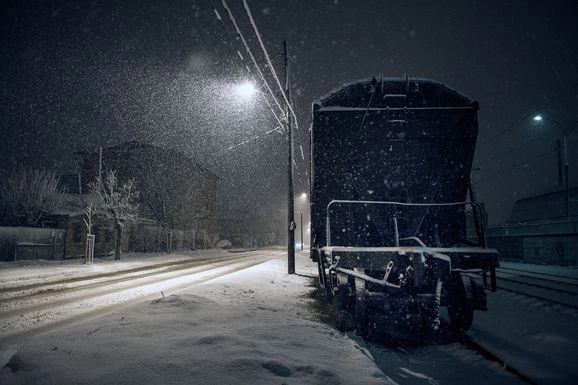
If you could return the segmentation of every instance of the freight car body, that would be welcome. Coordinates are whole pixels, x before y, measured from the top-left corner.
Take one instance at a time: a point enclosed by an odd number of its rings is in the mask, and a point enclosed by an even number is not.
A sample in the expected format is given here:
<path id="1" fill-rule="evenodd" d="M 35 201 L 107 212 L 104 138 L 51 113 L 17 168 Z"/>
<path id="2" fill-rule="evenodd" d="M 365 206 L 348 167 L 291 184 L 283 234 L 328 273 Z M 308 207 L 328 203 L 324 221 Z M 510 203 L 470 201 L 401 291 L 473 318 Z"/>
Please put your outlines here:
<path id="1" fill-rule="evenodd" d="M 485 247 L 482 213 L 471 189 L 470 174 L 477 135 L 477 119 L 478 103 L 435 81 L 408 77 L 373 79 L 352 83 L 316 101 L 313 106 L 313 124 L 311 130 L 311 258 L 319 263 L 319 282 L 329 297 L 336 300 L 340 309 L 338 324 L 365 332 L 394 325 L 431 332 L 439 329 L 441 309 L 447 308 L 448 322 L 455 330 L 466 330 L 471 326 L 474 310 L 486 310 L 486 287 L 495 290 L 495 269 L 498 265 L 498 251 Z"/>

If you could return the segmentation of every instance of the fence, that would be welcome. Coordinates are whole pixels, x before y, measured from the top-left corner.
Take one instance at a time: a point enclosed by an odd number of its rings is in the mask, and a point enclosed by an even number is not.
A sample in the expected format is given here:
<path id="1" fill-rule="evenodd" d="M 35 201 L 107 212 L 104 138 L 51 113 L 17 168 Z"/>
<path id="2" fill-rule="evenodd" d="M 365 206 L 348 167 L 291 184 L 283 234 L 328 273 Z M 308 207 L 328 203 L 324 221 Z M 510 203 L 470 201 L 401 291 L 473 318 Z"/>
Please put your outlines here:
<path id="1" fill-rule="evenodd" d="M 217 234 L 211 234 L 206 231 L 184 230 L 166 230 L 161 226 L 157 224 L 138 223 L 131 229 L 129 244 L 129 250 L 133 251 L 148 252 L 152 251 L 157 252 L 162 252 L 167 251 L 167 242 L 169 242 L 171 251 L 208 248 L 213 247 L 218 240 Z"/>
<path id="2" fill-rule="evenodd" d="M 578 218 L 573 217 L 569 218 L 544 220 L 512 223 L 487 229 L 487 241 L 489 246 L 495 248 L 499 251 L 502 258 L 542 264 L 573 265 L 578 265 Z"/>
<path id="3" fill-rule="evenodd" d="M 65 230 L 61 229 L 47 228 L 15 227 L 0 227 L 0 261 L 28 260 L 35 259 L 43 259 L 47 260 L 60 259 L 64 258 L 65 240 Z"/>

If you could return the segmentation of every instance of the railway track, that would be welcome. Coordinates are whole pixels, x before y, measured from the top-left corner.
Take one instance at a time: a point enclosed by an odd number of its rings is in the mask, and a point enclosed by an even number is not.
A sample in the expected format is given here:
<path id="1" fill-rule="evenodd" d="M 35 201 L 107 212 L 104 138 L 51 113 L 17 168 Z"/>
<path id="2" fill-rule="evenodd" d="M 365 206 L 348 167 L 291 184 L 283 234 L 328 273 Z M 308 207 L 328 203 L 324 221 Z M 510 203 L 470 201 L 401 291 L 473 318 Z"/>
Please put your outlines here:
<path id="1" fill-rule="evenodd" d="M 484 339 L 479 340 L 479 335 L 467 333 L 452 335 L 447 324 L 441 327 L 447 329 L 441 333 L 440 341 L 434 337 L 430 340 L 422 341 L 410 346 L 409 352 L 399 354 L 398 350 L 404 350 L 390 344 L 372 340 L 364 342 L 378 355 L 383 351 L 394 351 L 389 356 L 400 356 L 401 363 L 414 357 L 429 357 L 415 367 L 424 369 L 413 375 L 426 379 L 428 374 L 437 373 L 434 365 L 429 365 L 427 361 L 436 362 L 436 366 L 448 358 L 448 352 L 456 352 L 461 357 L 468 357 L 468 361 L 473 365 L 483 359 L 496 364 L 511 375 L 511 379 L 517 383 L 538 384 L 540 376 L 536 376 L 536 371 L 530 371 L 518 360 L 511 361 L 510 353 L 504 354 L 503 347 L 497 349 L 492 343 L 488 344 Z M 552 308 L 564 314 L 573 316 L 577 313 L 572 309 L 578 309 L 578 279 L 563 275 L 509 268 L 498 268 L 497 273 L 497 287 L 499 291 L 514 293 L 521 296 L 539 300 L 548 308 Z M 456 362 L 456 376 L 459 370 L 466 371 L 479 370 L 460 362 Z M 383 365 L 384 372 L 391 371 L 391 362 L 387 361 Z M 550 370 L 549 364 L 545 363 L 544 367 Z M 515 296 L 514 300 L 519 301 L 521 297 Z M 516 349 L 515 344 L 508 349 Z"/>
<path id="2" fill-rule="evenodd" d="M 541 301 L 547 307 L 565 315 L 576 316 L 578 307 L 578 279 L 565 275 L 553 274 L 527 270 L 501 267 L 496 270 L 498 291 L 513 293 L 520 297 L 513 297 L 514 300 L 519 301 L 522 296 Z M 478 353 L 489 360 L 497 363 L 503 368 L 524 382 L 530 384 L 537 384 L 536 380 L 522 370 L 515 367 L 519 362 L 513 364 L 510 360 L 504 359 L 500 353 L 496 354 L 491 343 L 486 347 L 487 343 L 478 343 L 477 339 L 467 333 L 462 333 L 458 340 L 461 344 Z M 556 333 L 554 329 L 548 332 Z M 535 370 L 532 376 L 536 376 Z"/>
<path id="3" fill-rule="evenodd" d="M 0 344 L 14 343 L 23 337 L 36 334 L 106 313 L 137 302 L 162 298 L 171 293 L 237 271 L 265 262 L 280 251 L 265 250 L 208 257 L 202 257 L 140 266 L 119 271 L 108 271 L 48 281 L 45 285 L 35 282 L 31 284 L 10 282 L 0 287 Z"/>
<path id="4" fill-rule="evenodd" d="M 561 306 L 578 310 L 578 279 L 566 276 L 545 273 L 541 273 L 519 269 L 503 268 L 497 268 L 497 286 L 498 290 L 502 290 L 544 301 Z"/>

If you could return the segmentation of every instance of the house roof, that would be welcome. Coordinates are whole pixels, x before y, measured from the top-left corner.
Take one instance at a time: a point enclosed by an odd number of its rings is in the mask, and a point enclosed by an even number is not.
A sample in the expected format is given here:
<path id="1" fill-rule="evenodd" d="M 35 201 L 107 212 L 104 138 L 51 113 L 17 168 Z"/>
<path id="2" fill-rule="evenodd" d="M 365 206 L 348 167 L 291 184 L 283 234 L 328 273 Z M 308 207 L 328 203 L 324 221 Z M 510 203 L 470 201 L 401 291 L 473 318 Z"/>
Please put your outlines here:
<path id="1" fill-rule="evenodd" d="M 68 216 L 79 215 L 83 215 L 85 210 L 88 205 L 90 201 L 90 195 L 86 194 L 74 194 L 69 193 L 61 195 L 61 199 L 57 202 L 56 206 L 51 210 L 51 214 L 58 215 Z"/>

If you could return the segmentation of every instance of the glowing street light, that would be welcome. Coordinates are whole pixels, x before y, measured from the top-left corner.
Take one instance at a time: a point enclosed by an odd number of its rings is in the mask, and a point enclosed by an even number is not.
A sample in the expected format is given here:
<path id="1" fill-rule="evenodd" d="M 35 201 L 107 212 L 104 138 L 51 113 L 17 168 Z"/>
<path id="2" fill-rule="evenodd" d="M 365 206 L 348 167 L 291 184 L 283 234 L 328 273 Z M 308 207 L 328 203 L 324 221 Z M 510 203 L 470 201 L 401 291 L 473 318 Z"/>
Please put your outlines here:
<path id="1" fill-rule="evenodd" d="M 236 87 L 236 94 L 241 98 L 245 99 L 249 99 L 253 97 L 253 96 L 257 91 L 257 89 L 253 83 L 249 81 L 248 81 L 241 84 Z"/>

